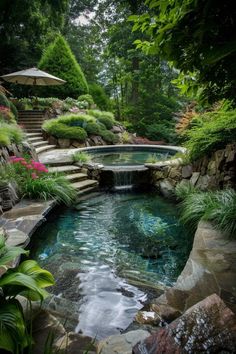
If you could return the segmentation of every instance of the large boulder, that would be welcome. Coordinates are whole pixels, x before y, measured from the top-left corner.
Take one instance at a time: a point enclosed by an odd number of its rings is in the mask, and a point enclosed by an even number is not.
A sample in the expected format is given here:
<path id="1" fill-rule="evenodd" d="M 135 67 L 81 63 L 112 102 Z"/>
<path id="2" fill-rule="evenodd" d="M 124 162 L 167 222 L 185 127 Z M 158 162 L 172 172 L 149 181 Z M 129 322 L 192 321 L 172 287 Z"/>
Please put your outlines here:
<path id="1" fill-rule="evenodd" d="M 168 353 L 172 354 L 187 353 L 234 353 L 236 346 L 236 316 L 225 304 L 218 295 L 213 294 L 189 309 L 179 318 L 164 328 L 162 328 L 152 335 L 135 345 L 133 349 L 133 354 L 151 354 Z"/>

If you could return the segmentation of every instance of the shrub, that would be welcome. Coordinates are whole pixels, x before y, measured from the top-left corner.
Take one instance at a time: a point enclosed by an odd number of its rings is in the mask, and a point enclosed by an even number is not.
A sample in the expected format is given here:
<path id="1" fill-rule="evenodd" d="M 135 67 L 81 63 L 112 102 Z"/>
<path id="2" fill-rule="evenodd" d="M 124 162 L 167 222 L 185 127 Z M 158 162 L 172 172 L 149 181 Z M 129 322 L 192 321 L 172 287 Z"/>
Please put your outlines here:
<path id="1" fill-rule="evenodd" d="M 87 139 L 87 135 L 86 131 L 82 128 L 78 126 L 73 126 L 71 127 L 58 121 L 59 120 L 52 121 L 48 122 L 43 125 L 43 129 L 52 135 L 58 138 L 73 139 L 79 140 L 79 141 L 83 142 Z"/>
<path id="2" fill-rule="evenodd" d="M 89 136 L 90 135 L 99 135 L 101 134 L 101 130 L 107 129 L 106 128 L 105 126 L 98 123 L 93 122 L 89 122 L 86 126 L 86 130 Z"/>
<path id="3" fill-rule="evenodd" d="M 87 102 L 88 106 L 89 109 L 94 103 L 93 98 L 90 94 L 84 94 L 86 95 L 82 95 L 78 97 L 77 101 L 82 102 Z"/>
<path id="4" fill-rule="evenodd" d="M 58 119 L 59 122 L 65 124 L 69 126 L 79 126 L 85 128 L 86 128 L 86 125 L 90 122 L 96 122 L 96 120 L 91 116 L 83 114 L 78 114 L 78 113 L 76 114 L 69 114 L 61 116 Z"/>
<path id="5" fill-rule="evenodd" d="M 102 111 L 95 109 L 97 110 L 93 109 L 95 110 L 88 110 L 87 113 L 92 116 L 96 118 L 99 118 L 101 116 L 102 112 Z"/>
<path id="6" fill-rule="evenodd" d="M 87 163 L 88 162 L 91 160 L 91 156 L 88 153 L 81 151 L 77 152 L 75 152 L 72 156 L 73 162 Z"/>
<path id="7" fill-rule="evenodd" d="M 103 130 L 102 132 L 101 130 L 101 135 L 102 137 L 106 142 L 114 144 L 118 142 L 119 138 L 113 133 L 112 132 L 107 130 Z"/>
<path id="8" fill-rule="evenodd" d="M 182 187 L 177 189 L 177 193 L 183 200 L 181 204 L 182 210 L 182 214 L 181 218 L 184 223 L 188 224 L 191 228 L 196 229 L 198 223 L 201 219 L 204 220 L 211 221 L 216 228 L 220 230 L 228 236 L 232 238 L 236 236 L 236 193 L 233 189 L 228 189 L 220 191 L 208 192 L 200 192 L 195 190 L 191 187 L 187 190 L 188 186 L 184 191 Z"/>
<path id="9" fill-rule="evenodd" d="M 109 110 L 111 107 L 111 103 L 109 98 L 106 94 L 102 86 L 99 85 L 95 83 L 90 83 L 89 86 L 89 92 L 92 96 L 95 103 L 100 109 L 105 110 Z"/>
<path id="10" fill-rule="evenodd" d="M 0 93 L 0 106 L 2 106 L 10 108 L 10 104 L 6 96 L 1 92 Z"/>
<path id="11" fill-rule="evenodd" d="M 185 146 L 189 151 L 190 159 L 193 160 L 197 159 L 218 149 L 223 148 L 227 144 L 235 141 L 236 131 L 236 109 L 227 111 L 221 110 L 207 113 L 200 115 L 192 121 L 192 128 L 186 132 L 186 136 L 188 140 L 186 141 Z"/>
<path id="12" fill-rule="evenodd" d="M 101 117 L 98 118 L 98 121 L 103 124 L 105 125 L 105 126 L 108 130 L 112 129 L 112 128 L 114 124 L 114 120 L 113 122 L 110 118 L 101 116 Z"/>
<path id="13" fill-rule="evenodd" d="M 0 106 L 0 121 L 8 123 L 16 123 L 14 115 L 11 111 L 10 108 L 4 106 Z"/>
<path id="14" fill-rule="evenodd" d="M 18 111 L 15 105 L 10 101 L 9 104 L 10 102 L 10 109 L 14 116 L 17 121 L 18 115 Z"/>
<path id="15" fill-rule="evenodd" d="M 97 119 L 100 123 L 104 124 L 107 129 L 111 129 L 115 123 L 115 121 L 114 116 L 112 112 L 101 111 L 97 110 L 88 110 L 88 114 L 89 114 Z"/>
<path id="16" fill-rule="evenodd" d="M 173 143 L 176 139 L 175 129 L 174 128 L 174 124 L 169 123 L 165 122 L 166 123 L 156 123 L 148 125 L 145 124 L 146 133 L 145 134 L 146 137 L 152 140 L 162 140 Z"/>
<path id="17" fill-rule="evenodd" d="M 55 86 L 49 86 L 42 90 L 46 96 L 54 96 L 62 98 L 71 97 L 77 98 L 80 95 L 88 92 L 88 86 L 85 77 L 70 48 L 68 44 L 64 38 L 60 35 L 58 35 L 54 42 L 46 49 L 39 63 L 39 68 L 43 70 L 47 71 L 51 74 L 65 80 L 67 82 L 63 85 Z"/>

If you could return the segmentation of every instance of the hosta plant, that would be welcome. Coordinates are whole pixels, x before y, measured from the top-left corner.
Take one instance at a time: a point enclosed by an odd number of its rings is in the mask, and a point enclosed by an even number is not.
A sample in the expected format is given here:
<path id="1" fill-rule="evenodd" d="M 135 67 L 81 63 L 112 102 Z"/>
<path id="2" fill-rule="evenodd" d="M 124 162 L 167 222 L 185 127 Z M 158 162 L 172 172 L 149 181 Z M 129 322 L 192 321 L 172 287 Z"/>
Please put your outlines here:
<path id="1" fill-rule="evenodd" d="M 54 280 L 51 273 L 39 267 L 36 261 L 30 260 L 25 261 L 15 268 L 11 268 L 11 262 L 17 257 L 23 254 L 28 254 L 28 252 L 19 247 L 11 247 L 6 245 L 4 236 L 0 234 L 0 302 L 0 351 L 5 350 L 11 353 L 17 354 L 23 353 L 24 349 L 32 346 L 32 337 L 30 332 L 28 329 L 28 324 L 25 319 L 22 306 L 17 297 L 19 294 L 29 300 L 29 302 L 37 300 L 43 301 L 48 294 L 44 288 L 45 288 L 54 284 Z"/>

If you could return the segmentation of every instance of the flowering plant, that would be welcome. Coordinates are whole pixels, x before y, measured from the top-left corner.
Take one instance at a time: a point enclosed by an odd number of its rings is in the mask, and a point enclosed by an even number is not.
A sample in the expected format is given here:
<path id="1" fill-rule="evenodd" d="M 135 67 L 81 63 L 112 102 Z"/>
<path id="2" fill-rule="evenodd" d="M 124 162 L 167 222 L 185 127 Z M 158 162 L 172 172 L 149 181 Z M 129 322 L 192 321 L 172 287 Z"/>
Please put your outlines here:
<path id="1" fill-rule="evenodd" d="M 19 172 L 21 176 L 25 178 L 26 177 L 34 179 L 38 179 L 40 177 L 45 173 L 48 173 L 48 170 L 45 165 L 32 159 L 29 160 L 25 158 L 21 157 L 11 156 L 10 159 L 10 163 L 14 164 L 15 166 L 16 172 Z"/>
<path id="2" fill-rule="evenodd" d="M 14 115 L 11 111 L 10 108 L 0 105 L 0 120 L 2 119 L 4 121 L 10 123 L 15 123 Z"/>

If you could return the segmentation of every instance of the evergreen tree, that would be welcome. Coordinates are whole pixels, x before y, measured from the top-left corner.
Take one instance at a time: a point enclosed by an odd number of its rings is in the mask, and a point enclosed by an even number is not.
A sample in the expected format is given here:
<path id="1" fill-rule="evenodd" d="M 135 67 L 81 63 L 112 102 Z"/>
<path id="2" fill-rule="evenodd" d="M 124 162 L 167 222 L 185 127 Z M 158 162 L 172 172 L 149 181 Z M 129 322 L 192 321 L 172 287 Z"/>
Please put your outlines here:
<path id="1" fill-rule="evenodd" d="M 42 89 L 42 94 L 48 97 L 53 96 L 61 98 L 71 97 L 76 98 L 82 94 L 88 93 L 88 85 L 84 75 L 71 50 L 68 44 L 64 38 L 60 35 L 58 35 L 53 43 L 45 50 L 39 63 L 39 68 L 66 81 L 65 85 L 53 86 L 48 86 Z"/>

